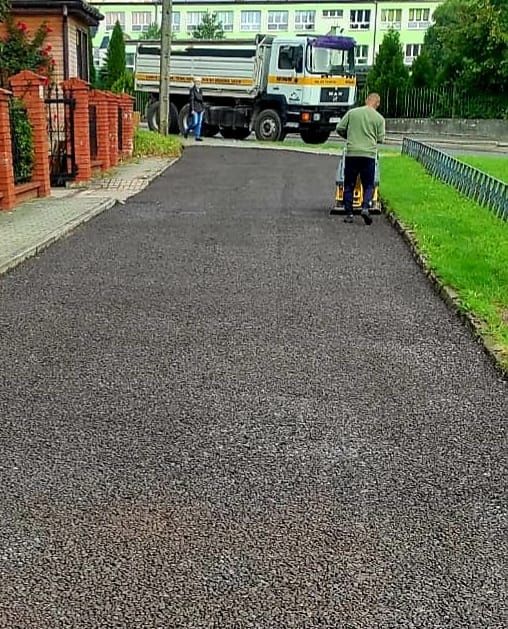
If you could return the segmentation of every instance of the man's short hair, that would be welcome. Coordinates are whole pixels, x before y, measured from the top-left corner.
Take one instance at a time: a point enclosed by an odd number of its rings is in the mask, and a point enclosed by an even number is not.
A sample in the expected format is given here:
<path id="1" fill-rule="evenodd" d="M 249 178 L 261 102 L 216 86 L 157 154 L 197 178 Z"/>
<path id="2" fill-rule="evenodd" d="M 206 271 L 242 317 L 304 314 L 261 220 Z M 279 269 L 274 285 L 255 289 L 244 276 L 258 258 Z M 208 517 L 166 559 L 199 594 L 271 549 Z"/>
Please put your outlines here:
<path id="1" fill-rule="evenodd" d="M 380 101 L 381 99 L 379 94 L 374 92 L 369 94 L 368 95 L 366 100 L 370 102 L 371 101 L 381 102 Z"/>

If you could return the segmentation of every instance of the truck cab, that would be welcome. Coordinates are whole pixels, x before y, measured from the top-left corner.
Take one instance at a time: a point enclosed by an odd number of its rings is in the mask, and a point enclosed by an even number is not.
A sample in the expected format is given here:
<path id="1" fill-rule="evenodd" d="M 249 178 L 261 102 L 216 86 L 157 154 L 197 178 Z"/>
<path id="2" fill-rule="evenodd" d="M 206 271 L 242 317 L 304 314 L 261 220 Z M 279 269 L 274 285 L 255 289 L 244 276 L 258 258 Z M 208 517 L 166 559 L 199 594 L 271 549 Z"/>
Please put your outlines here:
<path id="1" fill-rule="evenodd" d="M 283 113 L 283 132 L 298 131 L 304 140 L 310 143 L 321 143 L 327 139 L 331 131 L 346 111 L 354 105 L 356 97 L 356 79 L 354 71 L 354 39 L 347 37 L 328 36 L 316 37 L 305 36 L 293 38 L 277 37 L 270 41 L 262 42 L 261 46 L 270 46 L 268 69 L 266 80 L 265 99 L 280 103 L 280 108 Z"/>

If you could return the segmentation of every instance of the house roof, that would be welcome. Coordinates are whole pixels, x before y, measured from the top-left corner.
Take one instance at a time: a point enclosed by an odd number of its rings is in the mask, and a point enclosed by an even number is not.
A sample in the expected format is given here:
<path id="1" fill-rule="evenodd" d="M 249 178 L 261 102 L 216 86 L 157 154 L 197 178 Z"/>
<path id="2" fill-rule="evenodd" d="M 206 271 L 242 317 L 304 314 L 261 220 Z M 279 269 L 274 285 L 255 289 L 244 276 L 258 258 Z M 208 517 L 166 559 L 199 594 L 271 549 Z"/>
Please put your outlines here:
<path id="1" fill-rule="evenodd" d="M 89 26 L 96 26 L 104 17 L 97 8 L 94 7 L 84 0 L 11 0 L 11 8 L 14 13 L 34 13 L 38 12 L 51 13 L 62 13 L 67 6 L 68 15 L 82 18 Z"/>

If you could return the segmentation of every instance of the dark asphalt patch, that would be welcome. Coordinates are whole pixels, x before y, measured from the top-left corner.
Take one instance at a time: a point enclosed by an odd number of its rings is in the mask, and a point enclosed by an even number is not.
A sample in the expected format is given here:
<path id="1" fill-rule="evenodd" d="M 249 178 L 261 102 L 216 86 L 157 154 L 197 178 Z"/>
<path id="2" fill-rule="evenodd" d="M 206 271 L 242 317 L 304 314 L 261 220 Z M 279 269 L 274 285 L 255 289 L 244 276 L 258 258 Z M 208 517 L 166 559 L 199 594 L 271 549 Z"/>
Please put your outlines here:
<path id="1" fill-rule="evenodd" d="M 187 150 L 183 159 L 133 200 L 107 213 L 0 280 L 0 487 L 0 627 L 7 629 L 160 628 L 280 629 L 410 627 L 503 627 L 505 619 L 506 387 L 462 325 L 433 292 L 400 239 L 381 216 L 371 226 L 349 225 L 327 214 L 333 202 L 335 160 L 321 156 L 199 147 Z"/>

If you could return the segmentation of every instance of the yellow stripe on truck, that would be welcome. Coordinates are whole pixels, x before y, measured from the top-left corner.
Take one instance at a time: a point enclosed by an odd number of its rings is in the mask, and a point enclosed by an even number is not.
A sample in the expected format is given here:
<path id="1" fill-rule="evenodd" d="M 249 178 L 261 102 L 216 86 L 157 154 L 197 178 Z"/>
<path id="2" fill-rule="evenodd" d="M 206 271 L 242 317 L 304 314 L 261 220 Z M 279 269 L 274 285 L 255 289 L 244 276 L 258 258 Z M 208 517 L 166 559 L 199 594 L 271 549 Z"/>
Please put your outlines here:
<path id="1" fill-rule="evenodd" d="M 268 80 L 268 84 L 281 84 L 298 85 L 311 86 L 334 87 L 348 87 L 356 85 L 356 77 L 310 77 L 312 76 L 301 77 L 285 76 L 269 75 Z"/>
<path id="2" fill-rule="evenodd" d="M 202 84 L 212 84 L 235 85 L 251 86 L 253 84 L 252 80 L 238 77 L 219 77 L 210 76 L 206 77 L 202 77 Z M 159 81 L 159 74 L 136 73 L 135 80 L 142 81 Z M 190 83 L 192 78 L 190 75 L 170 75 L 170 82 L 177 82 Z"/>

